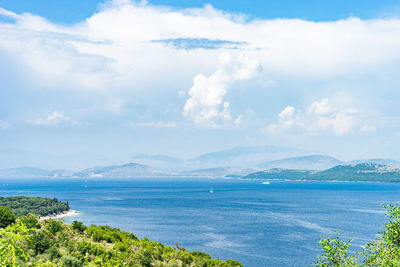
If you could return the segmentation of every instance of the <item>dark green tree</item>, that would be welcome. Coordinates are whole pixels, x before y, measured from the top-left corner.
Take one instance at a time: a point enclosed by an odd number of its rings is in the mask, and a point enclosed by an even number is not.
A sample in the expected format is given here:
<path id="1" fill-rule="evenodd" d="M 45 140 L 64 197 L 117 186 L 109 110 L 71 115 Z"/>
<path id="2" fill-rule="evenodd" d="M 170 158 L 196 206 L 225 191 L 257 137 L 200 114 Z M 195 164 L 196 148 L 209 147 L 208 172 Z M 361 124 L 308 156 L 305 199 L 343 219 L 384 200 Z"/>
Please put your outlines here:
<path id="1" fill-rule="evenodd" d="M 30 244 L 31 246 L 34 250 L 36 255 L 44 253 L 52 244 L 52 242 L 50 238 L 41 231 L 37 231 L 30 235 Z"/>
<path id="2" fill-rule="evenodd" d="M 2 206 L 0 206 L 0 228 L 4 228 L 11 224 L 15 222 L 15 216 L 9 208 Z"/>

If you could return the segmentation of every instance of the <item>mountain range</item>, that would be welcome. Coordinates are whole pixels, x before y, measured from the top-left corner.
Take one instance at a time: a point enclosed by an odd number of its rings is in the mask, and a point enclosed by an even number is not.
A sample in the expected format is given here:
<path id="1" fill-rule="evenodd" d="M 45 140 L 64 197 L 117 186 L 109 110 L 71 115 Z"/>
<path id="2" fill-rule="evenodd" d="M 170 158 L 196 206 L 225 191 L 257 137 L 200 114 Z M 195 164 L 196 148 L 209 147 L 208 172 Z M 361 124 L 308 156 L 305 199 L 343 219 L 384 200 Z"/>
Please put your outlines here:
<path id="1" fill-rule="evenodd" d="M 305 175 L 316 173 L 323 176 L 329 170 L 338 166 L 357 166 L 361 164 L 369 164 L 383 166 L 387 166 L 392 169 L 396 166 L 400 166 L 400 162 L 392 159 L 369 159 L 355 160 L 347 162 L 341 161 L 333 157 L 325 155 L 309 155 L 276 159 L 267 161 L 273 154 L 277 155 L 287 153 L 300 153 L 302 150 L 270 146 L 264 146 L 262 147 L 240 147 L 233 149 L 210 153 L 188 160 L 181 160 L 170 156 L 141 154 L 131 157 L 136 161 L 123 164 L 103 165 L 76 171 L 64 170 L 48 170 L 37 168 L 27 167 L 0 169 L 0 177 L 19 177 L 23 178 L 40 177 L 57 177 L 120 178 L 143 177 L 240 177 L 253 178 L 258 177 L 262 174 L 264 178 L 287 176 L 298 179 L 303 179 Z M 258 161 L 247 162 L 251 158 L 258 158 Z M 266 156 L 262 162 L 262 155 Z M 243 162 L 239 162 L 242 157 Z"/>

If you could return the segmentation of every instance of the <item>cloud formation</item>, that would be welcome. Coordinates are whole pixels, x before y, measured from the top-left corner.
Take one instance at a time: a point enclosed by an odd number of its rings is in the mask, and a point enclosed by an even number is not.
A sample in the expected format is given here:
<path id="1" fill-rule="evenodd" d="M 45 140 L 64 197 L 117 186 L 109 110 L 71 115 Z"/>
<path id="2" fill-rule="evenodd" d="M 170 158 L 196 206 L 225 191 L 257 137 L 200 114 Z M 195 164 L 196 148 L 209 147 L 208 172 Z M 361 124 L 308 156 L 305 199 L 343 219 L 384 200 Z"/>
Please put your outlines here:
<path id="1" fill-rule="evenodd" d="M 47 126 L 73 126 L 77 124 L 77 123 L 71 120 L 70 117 L 67 116 L 58 111 L 54 111 L 46 117 L 44 118 L 40 118 L 32 122 L 32 123 L 36 125 Z"/>
<path id="2" fill-rule="evenodd" d="M 237 81 L 244 81 L 253 78 L 256 74 L 260 72 L 260 64 L 258 60 L 243 54 L 233 54 L 225 53 L 220 55 L 216 71 L 208 77 L 202 74 L 196 75 L 193 80 L 193 85 L 188 93 L 189 97 L 185 103 L 183 114 L 198 124 L 215 127 L 231 121 L 230 103 L 223 99 L 233 84 Z M 235 120 L 240 121 L 242 117 L 239 117 Z"/>
<path id="3" fill-rule="evenodd" d="M 358 116 L 358 112 L 355 108 L 349 107 L 344 108 L 339 106 L 335 106 L 331 105 L 328 98 L 324 98 L 318 101 L 314 101 L 305 111 L 299 110 L 291 106 L 288 106 L 278 114 L 278 122 L 267 126 L 265 130 L 270 133 L 295 132 L 308 132 L 314 134 L 322 132 L 326 132 L 341 136 L 344 135 L 349 134 L 356 130 L 356 127 L 360 127 L 357 130 L 364 132 L 367 131 L 373 131 L 373 126 L 366 124 L 359 126 L 360 122 Z"/>

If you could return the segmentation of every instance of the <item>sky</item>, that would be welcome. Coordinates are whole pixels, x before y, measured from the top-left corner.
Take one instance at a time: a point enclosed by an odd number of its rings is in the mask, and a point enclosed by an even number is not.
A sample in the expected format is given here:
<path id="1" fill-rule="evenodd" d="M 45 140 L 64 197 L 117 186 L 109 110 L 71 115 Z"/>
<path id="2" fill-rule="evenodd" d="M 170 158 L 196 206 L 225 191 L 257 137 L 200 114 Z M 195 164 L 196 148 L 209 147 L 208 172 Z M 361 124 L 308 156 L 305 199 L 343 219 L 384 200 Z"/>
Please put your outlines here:
<path id="1" fill-rule="evenodd" d="M 311 1 L 224 1 L 220 0 L 208 1 L 140 1 L 118 0 L 110 1 L 40 0 L 34 1 L 0 0 L 0 150 L 1 168 L 36 164 L 35 158 L 56 158 L 37 167 L 54 168 L 78 168 L 103 161 L 121 162 L 136 154 L 165 154 L 186 159 L 203 153 L 241 146 L 277 145 L 294 147 L 334 156 L 342 160 L 366 158 L 387 158 L 400 159 L 400 126 L 400 1 Z"/>

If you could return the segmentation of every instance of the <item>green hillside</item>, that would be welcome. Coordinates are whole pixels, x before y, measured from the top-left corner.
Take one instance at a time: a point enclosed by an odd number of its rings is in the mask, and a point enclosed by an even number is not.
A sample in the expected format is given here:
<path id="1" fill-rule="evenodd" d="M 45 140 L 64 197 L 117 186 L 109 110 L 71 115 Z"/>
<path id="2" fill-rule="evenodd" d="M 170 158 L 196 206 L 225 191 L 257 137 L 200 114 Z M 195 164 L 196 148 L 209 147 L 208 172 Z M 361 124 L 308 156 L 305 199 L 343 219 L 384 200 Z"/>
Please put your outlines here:
<path id="1" fill-rule="evenodd" d="M 393 168 L 389 166 L 377 164 L 365 163 L 354 165 L 341 165 L 322 171 L 300 170 L 273 169 L 252 173 L 244 177 L 246 179 L 276 179 L 299 180 L 308 180 L 331 181 L 365 181 L 388 182 L 400 182 L 400 169 Z"/>
<path id="2" fill-rule="evenodd" d="M 43 216 L 60 213 L 64 211 L 70 210 L 68 202 L 64 202 L 60 201 L 56 198 L 27 197 L 23 196 L 13 196 L 11 197 L 0 197 L 0 206 L 4 206 L 10 208 L 15 215 L 18 216 L 26 215 L 29 213 L 34 213 L 38 215 Z"/>
<path id="3" fill-rule="evenodd" d="M 29 197 L 0 198 L 0 202 L 6 206 L 0 206 L 0 266 L 12 267 L 17 266 L 60 266 L 68 267 L 91 266 L 180 266 L 214 266 L 237 267 L 242 266 L 238 261 L 230 260 L 224 261 L 217 259 L 212 259 L 210 255 L 199 251 L 188 251 L 177 244 L 175 248 L 144 238 L 140 239 L 131 233 L 107 226 L 100 226 L 92 225 L 88 227 L 81 222 L 75 221 L 70 225 L 54 219 L 40 220 L 38 216 L 31 213 L 21 216 L 14 216 L 20 214 L 25 214 L 29 211 L 40 211 L 42 216 L 51 213 L 59 212 L 69 209 L 68 203 L 61 202 L 56 199 Z"/>

